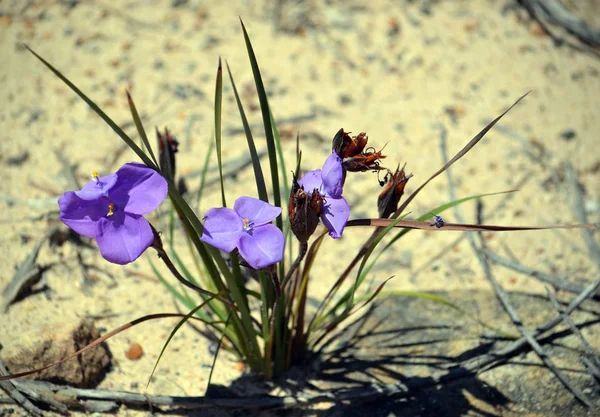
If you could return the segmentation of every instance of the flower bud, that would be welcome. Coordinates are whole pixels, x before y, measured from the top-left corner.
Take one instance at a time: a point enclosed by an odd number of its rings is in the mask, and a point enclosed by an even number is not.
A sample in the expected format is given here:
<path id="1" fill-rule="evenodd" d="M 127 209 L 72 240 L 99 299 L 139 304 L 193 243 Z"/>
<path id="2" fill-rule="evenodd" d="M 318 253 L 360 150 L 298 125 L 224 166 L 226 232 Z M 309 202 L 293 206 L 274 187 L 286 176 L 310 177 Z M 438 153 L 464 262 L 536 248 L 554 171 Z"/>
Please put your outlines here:
<path id="1" fill-rule="evenodd" d="M 413 174 L 407 175 L 405 174 L 404 167 L 400 170 L 399 165 L 393 175 L 389 170 L 385 178 L 384 188 L 378 198 L 377 204 L 380 218 L 387 218 L 397 210 L 399 202 L 403 194 L 405 186 L 409 178 L 411 178 Z"/>

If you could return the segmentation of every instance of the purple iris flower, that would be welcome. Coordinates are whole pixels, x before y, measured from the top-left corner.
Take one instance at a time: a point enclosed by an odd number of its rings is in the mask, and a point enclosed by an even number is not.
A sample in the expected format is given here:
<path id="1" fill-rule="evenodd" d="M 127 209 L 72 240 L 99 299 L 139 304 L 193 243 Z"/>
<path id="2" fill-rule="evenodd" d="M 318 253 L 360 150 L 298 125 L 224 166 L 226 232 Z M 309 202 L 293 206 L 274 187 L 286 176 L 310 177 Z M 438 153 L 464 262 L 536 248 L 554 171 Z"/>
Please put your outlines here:
<path id="1" fill-rule="evenodd" d="M 340 238 L 349 217 L 350 211 L 349 205 L 342 196 L 343 180 L 344 175 L 342 165 L 342 160 L 334 151 L 327 159 L 324 164 L 322 170 L 315 170 L 307 172 L 297 183 L 303 187 L 306 193 L 311 194 L 316 189 L 326 200 L 322 205 L 321 219 L 329 231 L 329 235 L 335 239 Z"/>
<path id="2" fill-rule="evenodd" d="M 226 252 L 231 252 L 237 247 L 240 254 L 252 268 L 258 270 L 281 261 L 283 257 L 285 241 L 281 229 L 269 223 L 281 214 L 281 209 L 263 201 L 250 197 L 243 196 L 236 200 L 233 209 L 225 208 L 214 208 L 209 210 L 204 217 L 204 229 L 202 241 Z"/>
<path id="3" fill-rule="evenodd" d="M 70 191 L 63 194 L 58 201 L 60 209 L 60 219 L 68 226 L 81 235 L 95 239 L 104 258 L 110 262 L 123 265 L 135 260 L 154 242 L 154 235 L 150 225 L 143 215 L 155 210 L 168 194 L 168 186 L 166 180 L 154 170 L 140 163 L 127 163 L 114 174 L 99 177 L 95 171 L 92 175 L 93 179 L 86 184 L 81 191 Z"/>

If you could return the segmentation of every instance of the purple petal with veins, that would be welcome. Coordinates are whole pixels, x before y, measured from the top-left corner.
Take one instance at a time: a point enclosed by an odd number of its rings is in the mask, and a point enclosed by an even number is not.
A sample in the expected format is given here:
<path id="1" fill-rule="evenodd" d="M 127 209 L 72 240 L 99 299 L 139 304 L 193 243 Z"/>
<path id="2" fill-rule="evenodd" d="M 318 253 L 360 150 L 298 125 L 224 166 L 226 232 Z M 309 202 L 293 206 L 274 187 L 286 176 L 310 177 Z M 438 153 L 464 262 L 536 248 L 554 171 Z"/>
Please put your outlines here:
<path id="1" fill-rule="evenodd" d="M 342 196 L 343 186 L 343 175 L 342 160 L 336 153 L 332 153 L 324 163 L 321 175 L 325 192 L 328 197 L 339 198 Z"/>
<path id="2" fill-rule="evenodd" d="M 101 218 L 98 224 L 98 232 L 96 239 L 98 246 L 103 257 L 110 262 L 122 265 L 135 261 L 154 241 L 154 235 L 148 222 L 144 217 L 137 215 L 130 215 L 124 212 L 118 212 L 109 218 Z"/>
<path id="3" fill-rule="evenodd" d="M 93 201 L 87 201 L 77 196 L 75 192 L 70 191 L 65 193 L 59 198 L 58 202 L 60 210 L 60 220 L 79 234 L 91 238 L 96 238 L 97 232 L 97 224 L 100 219 L 108 213 L 109 207 L 108 208 L 109 201 L 106 197 Z"/>
<path id="4" fill-rule="evenodd" d="M 255 228 L 250 232 L 245 232 L 240 235 L 238 247 L 241 255 L 251 267 L 258 270 L 277 263 L 282 260 L 283 256 L 285 243 L 283 234 L 280 229 L 275 226 L 270 224 L 266 224 Z"/>
<path id="5" fill-rule="evenodd" d="M 95 200 L 101 197 L 106 196 L 115 184 L 118 178 L 116 174 L 111 174 L 109 175 L 88 181 L 83 187 L 82 190 L 73 192 L 79 197 L 84 200 Z"/>
<path id="6" fill-rule="evenodd" d="M 263 201 L 252 197 L 242 196 L 237 199 L 234 204 L 234 210 L 242 219 L 247 218 L 249 219 L 249 224 L 253 224 L 255 227 L 269 223 L 281 214 L 281 209 Z"/>
<path id="7" fill-rule="evenodd" d="M 321 190 L 323 183 L 321 175 L 321 169 L 310 171 L 306 173 L 298 180 L 298 184 L 304 187 L 304 191 L 310 194 L 315 189 Z"/>
<path id="8" fill-rule="evenodd" d="M 331 237 L 335 239 L 342 237 L 343 231 L 350 215 L 350 209 L 348 204 L 344 198 L 335 199 L 330 197 L 323 206 L 323 211 L 321 217 L 323 222 L 327 228 Z"/>
<path id="9" fill-rule="evenodd" d="M 243 233 L 243 220 L 234 210 L 227 208 L 213 208 L 208 211 L 204 218 L 204 229 L 201 241 L 226 252 L 231 252 L 237 246 L 240 234 Z"/>
<path id="10" fill-rule="evenodd" d="M 137 214 L 146 214 L 152 212 L 160 205 L 167 195 L 168 191 L 168 185 L 165 179 L 157 172 L 142 164 L 136 163 L 127 163 L 117 171 L 118 180 L 114 187 L 110 192 L 109 196 L 115 203 L 128 213 Z"/>
<path id="11" fill-rule="evenodd" d="M 154 170 L 138 163 L 125 164 L 117 173 L 89 181 L 81 191 L 65 192 L 58 201 L 60 212 L 60 219 L 68 226 L 81 235 L 96 239 L 103 257 L 112 263 L 125 264 L 134 261 L 154 242 L 154 235 L 149 223 L 141 215 L 156 209 L 167 195 L 168 187 L 166 180 Z"/>

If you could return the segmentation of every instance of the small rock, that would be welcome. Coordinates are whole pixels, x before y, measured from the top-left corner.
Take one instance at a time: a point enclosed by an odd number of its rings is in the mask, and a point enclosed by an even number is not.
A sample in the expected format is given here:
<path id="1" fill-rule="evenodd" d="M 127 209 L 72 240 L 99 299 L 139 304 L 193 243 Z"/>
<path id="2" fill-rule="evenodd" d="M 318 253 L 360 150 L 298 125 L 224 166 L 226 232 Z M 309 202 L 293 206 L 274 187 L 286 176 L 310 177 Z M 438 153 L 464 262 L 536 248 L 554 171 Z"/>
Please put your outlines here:
<path id="1" fill-rule="evenodd" d="M 530 27 L 528 32 L 532 35 L 536 37 L 541 37 L 546 36 L 546 33 L 544 29 L 538 22 L 534 22 Z"/>
<path id="2" fill-rule="evenodd" d="M 565 140 L 566 141 L 570 141 L 576 137 L 576 132 L 572 129 L 567 129 L 560 133 L 561 138 Z"/>
<path id="3" fill-rule="evenodd" d="M 344 93 L 339 96 L 339 101 L 341 105 L 349 105 L 353 103 L 353 98 L 348 94 L 347 94 Z"/>
<path id="4" fill-rule="evenodd" d="M 32 327 L 26 332 L 29 337 L 20 337 L 17 344 L 11 339 L 12 343 L 3 350 L 3 360 L 11 373 L 19 373 L 39 368 L 56 362 L 72 354 L 101 336 L 90 320 L 65 320 L 64 315 L 59 322 L 56 317 L 51 323 L 45 323 L 45 320 L 36 320 Z M 75 358 L 30 376 L 31 379 L 45 380 L 77 387 L 93 387 L 102 379 L 110 364 L 111 354 L 106 344 L 102 343 Z"/>
<path id="5" fill-rule="evenodd" d="M 140 344 L 136 343 L 135 343 L 130 346 L 130 347 L 127 353 L 126 352 L 126 357 L 131 360 L 136 360 L 140 359 L 143 355 L 143 350 Z"/>

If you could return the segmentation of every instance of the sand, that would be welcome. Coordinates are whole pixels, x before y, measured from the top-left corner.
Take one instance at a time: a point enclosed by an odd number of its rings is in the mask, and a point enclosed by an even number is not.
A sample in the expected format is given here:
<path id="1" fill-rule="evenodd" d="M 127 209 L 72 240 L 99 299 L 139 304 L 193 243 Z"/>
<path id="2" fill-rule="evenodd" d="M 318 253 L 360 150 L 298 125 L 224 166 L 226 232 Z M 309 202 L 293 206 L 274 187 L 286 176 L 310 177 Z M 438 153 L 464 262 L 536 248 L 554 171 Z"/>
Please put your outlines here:
<path id="1" fill-rule="evenodd" d="M 598 221 L 600 190 L 600 155 L 597 150 L 600 100 L 600 60 L 567 47 L 558 47 L 521 13 L 503 11 L 504 1 L 435 1 L 430 14 L 423 14 L 418 4 L 384 1 L 336 3 L 328 8 L 315 1 L 282 9 L 280 25 L 285 31 L 275 31 L 271 2 L 188 2 L 173 8 L 172 1 L 134 2 L 70 2 L 76 6 L 37 1 L 20 14 L 21 2 L 3 4 L 0 25 L 1 130 L 0 135 L 2 227 L 0 242 L 5 267 L 0 276 L 0 288 L 7 284 L 20 264 L 47 230 L 46 212 L 57 211 L 56 199 L 69 187 L 58 155 L 76 166 L 77 179 L 83 183 L 94 169 L 105 174 L 136 158 L 130 150 L 117 154 L 122 141 L 78 98 L 22 46 L 23 41 L 54 65 L 137 139 L 123 90 L 131 91 L 148 131 L 167 126 L 181 141 L 178 169 L 183 176 L 200 169 L 212 137 L 214 82 L 219 56 L 230 65 L 252 124 L 261 122 L 238 16 L 243 18 L 255 48 L 275 118 L 280 122 L 288 171 L 293 165 L 296 132 L 300 132 L 304 169 L 320 169 L 337 129 L 368 133 L 372 146 L 385 149 L 387 167 L 407 163 L 406 169 L 415 175 L 406 186 L 409 194 L 442 165 L 439 124 L 447 129 L 448 151 L 452 156 L 490 121 L 526 92 L 532 92 L 472 151 L 452 168 L 458 197 L 520 188 L 498 211 L 490 212 L 503 196 L 485 198 L 484 221 L 489 224 L 538 226 L 575 223 L 563 174 L 564 160 L 573 166 L 585 190 L 584 207 L 591 221 Z M 178 310 L 161 284 L 134 274 L 153 275 L 148 262 L 156 257 L 150 252 L 128 267 L 107 264 L 95 249 L 81 249 L 82 261 L 98 269 L 89 271 L 94 283 L 86 285 L 73 245 L 56 248 L 43 247 L 38 262 L 53 265 L 42 277 L 49 290 L 32 295 L 12 306 L 0 320 L 0 343 L 5 346 L 38 337 L 32 324 L 38 317 L 98 317 L 94 323 L 104 332 L 145 314 Z M 413 231 L 384 256 L 370 276 L 377 283 L 394 274 L 387 289 L 465 291 L 490 288 L 466 240 L 444 251 L 459 234 Z M 507 256 L 507 247 L 524 265 L 588 284 L 596 272 L 578 230 L 497 233 L 488 237 L 489 248 Z M 98 387 L 142 392 L 164 341 L 176 321 L 164 320 L 144 324 L 108 341 L 115 367 Z M 176 395 L 203 395 L 211 361 L 207 341 L 188 327 L 175 336 L 147 392 Z M 326 240 L 315 270 L 310 296 L 321 297 L 371 231 L 347 228 L 341 241 Z M 376 198 L 380 191 L 375 173 L 351 174 L 344 190 L 355 218 L 376 217 Z M 248 155 L 244 134 L 228 132 L 242 127 L 229 82 L 225 79 L 223 126 L 223 161 L 243 161 Z M 449 200 L 446 176 L 439 176 L 408 207 L 416 217 Z M 527 277 L 496 266 L 496 276 L 507 290 L 544 294 L 543 286 Z M 227 197 L 231 202 L 241 195 L 256 195 L 250 169 L 227 181 Z M 226 385 L 241 374 L 231 356 L 221 356 L 213 381 Z M 200 212 L 220 204 L 219 188 L 211 186 L 201 204 Z M 132 343 L 141 343 L 145 353 L 139 361 L 127 360 L 124 354 Z M 466 222 L 475 222 L 475 205 L 471 202 L 461 207 Z M 588 2 L 581 12 L 593 16 L 598 3 Z M 259 150 L 267 148 L 257 127 L 255 133 Z M 216 178 L 216 161 L 213 157 L 209 178 Z M 176 247 L 189 263 L 184 243 Z M 444 217 L 449 223 L 457 220 L 451 210 Z M 7 163 L 27 153 L 22 164 Z M 198 186 L 196 177 L 187 180 L 191 188 Z"/>

